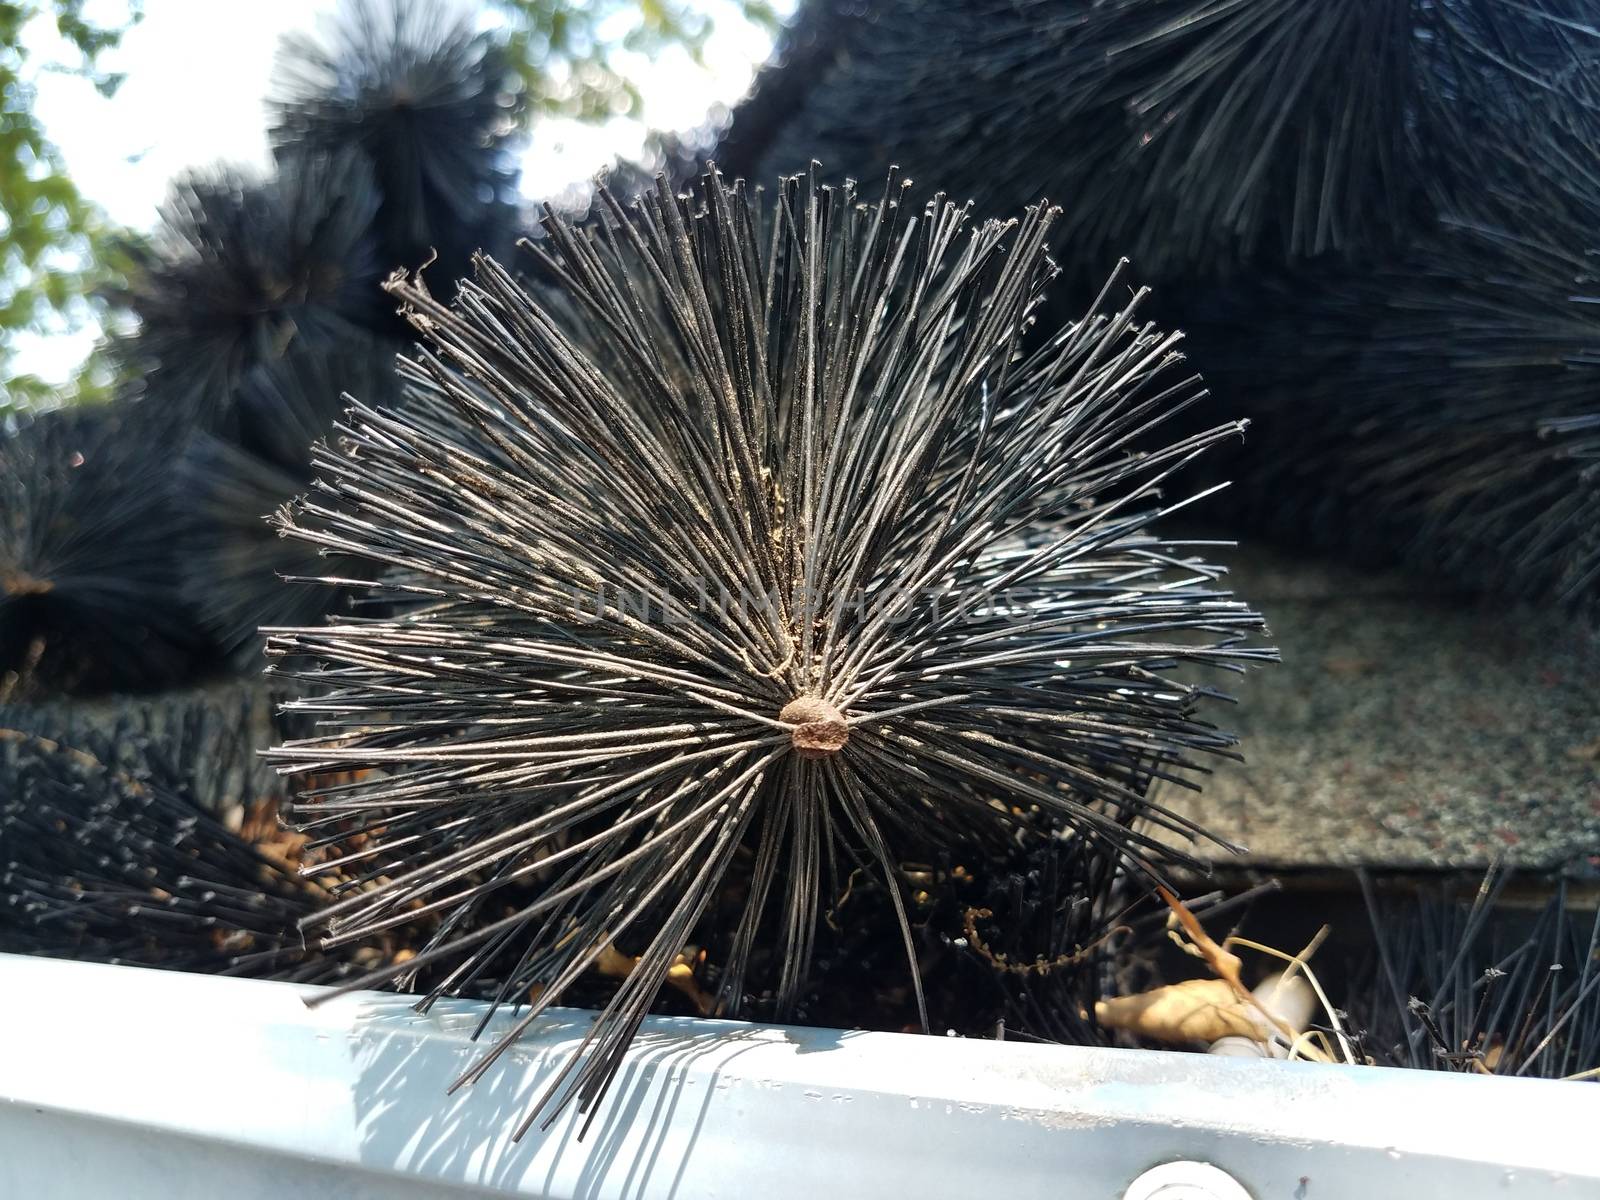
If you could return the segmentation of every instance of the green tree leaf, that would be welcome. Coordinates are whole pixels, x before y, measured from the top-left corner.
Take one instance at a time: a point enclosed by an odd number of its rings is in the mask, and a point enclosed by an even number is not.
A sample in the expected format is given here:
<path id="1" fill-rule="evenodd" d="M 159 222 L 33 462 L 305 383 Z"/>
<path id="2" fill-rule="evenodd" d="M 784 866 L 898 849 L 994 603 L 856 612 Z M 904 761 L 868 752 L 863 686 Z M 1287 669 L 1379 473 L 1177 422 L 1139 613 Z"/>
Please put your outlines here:
<path id="1" fill-rule="evenodd" d="M 19 374 L 12 369 L 18 335 L 25 332 L 71 332 L 103 314 L 102 289 L 116 281 L 118 257 L 112 243 L 128 235 L 113 228 L 99 209 L 83 197 L 66 172 L 56 148 L 47 139 L 35 113 L 35 94 L 26 77 L 29 54 L 21 41 L 26 27 L 34 19 L 53 16 L 56 29 L 81 57 L 79 62 L 60 67 L 86 78 L 104 95 L 115 93 L 122 76 L 97 71 L 96 61 L 142 15 L 141 0 L 126 0 L 126 24 L 97 26 L 83 17 L 84 0 L 13 0 L 0 4 L 0 238 L 0 380 L 0 418 L 10 409 L 104 397 L 111 384 L 104 362 L 93 358 L 64 390 L 30 374 Z"/>

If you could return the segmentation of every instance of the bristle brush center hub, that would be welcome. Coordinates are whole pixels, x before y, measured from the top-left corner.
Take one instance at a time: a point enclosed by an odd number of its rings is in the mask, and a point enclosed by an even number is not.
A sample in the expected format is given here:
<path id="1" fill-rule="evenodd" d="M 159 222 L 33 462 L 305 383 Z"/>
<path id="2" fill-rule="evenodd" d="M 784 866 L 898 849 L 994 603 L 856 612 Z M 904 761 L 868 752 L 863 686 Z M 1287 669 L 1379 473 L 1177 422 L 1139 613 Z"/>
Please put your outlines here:
<path id="1" fill-rule="evenodd" d="M 11 597 L 21 597 L 43 595 L 50 593 L 54 588 L 53 582 L 37 578 L 24 571 L 19 570 L 10 573 L 0 574 L 0 594 Z"/>
<path id="2" fill-rule="evenodd" d="M 837 753 L 849 740 L 849 730 L 843 714 L 834 706 L 815 696 L 801 696 L 790 701 L 779 713 L 779 721 L 792 725 L 791 736 L 793 749 L 803 758 L 822 758 Z"/>

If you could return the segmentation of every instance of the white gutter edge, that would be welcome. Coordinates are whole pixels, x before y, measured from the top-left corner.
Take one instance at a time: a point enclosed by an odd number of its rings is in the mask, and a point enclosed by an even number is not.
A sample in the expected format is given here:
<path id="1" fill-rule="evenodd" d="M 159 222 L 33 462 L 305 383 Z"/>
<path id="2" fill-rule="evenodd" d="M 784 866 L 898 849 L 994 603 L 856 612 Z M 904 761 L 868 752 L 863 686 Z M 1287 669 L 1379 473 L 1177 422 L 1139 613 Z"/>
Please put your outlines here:
<path id="1" fill-rule="evenodd" d="M 573 1009 L 549 1013 L 482 1081 L 448 1097 L 444 1089 L 484 1048 L 467 1040 L 482 1006 L 459 1001 L 419 1018 L 401 996 L 366 992 L 307 1009 L 315 988 L 0 955 L 0 1197 L 280 1200 L 303 1184 L 318 1195 L 368 1198 L 501 1194 L 606 1200 L 716 1197 L 847 1200 L 851 1197 L 1119 1197 L 1146 1168 L 1181 1158 L 1215 1164 L 1260 1198 L 1600 1197 L 1600 1086 L 1227 1058 L 650 1018 L 585 1140 L 578 1141 L 575 1112 L 513 1144 L 509 1135 L 581 1036 L 590 1015 Z"/>

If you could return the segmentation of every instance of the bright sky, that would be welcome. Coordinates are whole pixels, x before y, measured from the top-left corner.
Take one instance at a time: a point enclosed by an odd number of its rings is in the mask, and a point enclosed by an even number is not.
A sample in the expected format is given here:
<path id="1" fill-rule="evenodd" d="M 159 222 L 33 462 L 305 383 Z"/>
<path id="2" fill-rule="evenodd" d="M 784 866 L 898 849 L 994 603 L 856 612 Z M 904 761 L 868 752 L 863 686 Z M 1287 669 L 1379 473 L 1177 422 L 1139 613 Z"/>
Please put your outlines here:
<path id="1" fill-rule="evenodd" d="M 126 73 L 125 81 L 113 101 L 102 98 L 86 80 L 46 69 L 36 74 L 37 113 L 81 191 L 125 227 L 150 229 L 170 179 L 187 168 L 221 161 L 265 167 L 269 159 L 264 105 L 279 37 L 289 31 L 310 28 L 337 8 L 336 0 L 146 0 L 144 20 L 99 61 L 104 70 Z M 583 181 L 618 155 L 637 155 L 648 129 L 687 130 L 702 124 L 713 105 L 735 103 L 770 50 L 770 35 L 745 21 L 732 0 L 705 0 L 702 7 L 716 20 L 702 69 L 679 50 L 652 60 L 633 54 L 617 62 L 639 87 L 645 106 L 640 116 L 591 127 L 573 122 L 546 122 L 535 129 L 523 165 L 523 186 L 530 199 L 552 198 Z M 91 350 L 97 331 L 19 338 L 17 370 L 64 382 Z M 74 61 L 47 20 L 35 20 L 24 34 L 33 65 Z M 92 22 L 118 23 L 127 11 L 117 0 L 88 0 L 84 15 Z M 793 0 L 783 0 L 777 9 L 792 12 Z"/>

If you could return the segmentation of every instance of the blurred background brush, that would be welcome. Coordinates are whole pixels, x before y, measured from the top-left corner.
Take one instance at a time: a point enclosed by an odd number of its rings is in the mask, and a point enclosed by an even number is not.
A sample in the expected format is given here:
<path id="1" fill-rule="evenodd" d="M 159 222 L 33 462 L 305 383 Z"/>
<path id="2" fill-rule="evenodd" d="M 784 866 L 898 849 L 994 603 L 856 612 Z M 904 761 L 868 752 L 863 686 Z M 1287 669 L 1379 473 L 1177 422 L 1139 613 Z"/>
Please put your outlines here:
<path id="1" fill-rule="evenodd" d="M 276 91 L 270 103 L 271 136 L 280 170 L 300 160 L 357 151 L 370 163 L 379 200 L 375 226 L 384 271 L 428 269 L 429 285 L 445 296 L 468 270 L 471 253 L 480 250 L 505 258 L 516 233 L 520 208 L 515 150 L 522 103 L 519 79 L 493 35 L 476 33 L 471 11 L 462 5 L 424 0 L 396 4 L 380 0 L 361 0 L 344 5 L 320 35 L 290 35 L 279 49 Z"/>
<path id="2" fill-rule="evenodd" d="M 152 691 L 184 679 L 204 657 L 205 640 L 185 617 L 177 587 L 180 548 L 171 535 L 176 516 L 166 463 L 182 425 L 152 405 L 127 403 L 104 407 L 83 407 L 39 414 L 0 441 L 0 701 L 115 690 Z"/>

